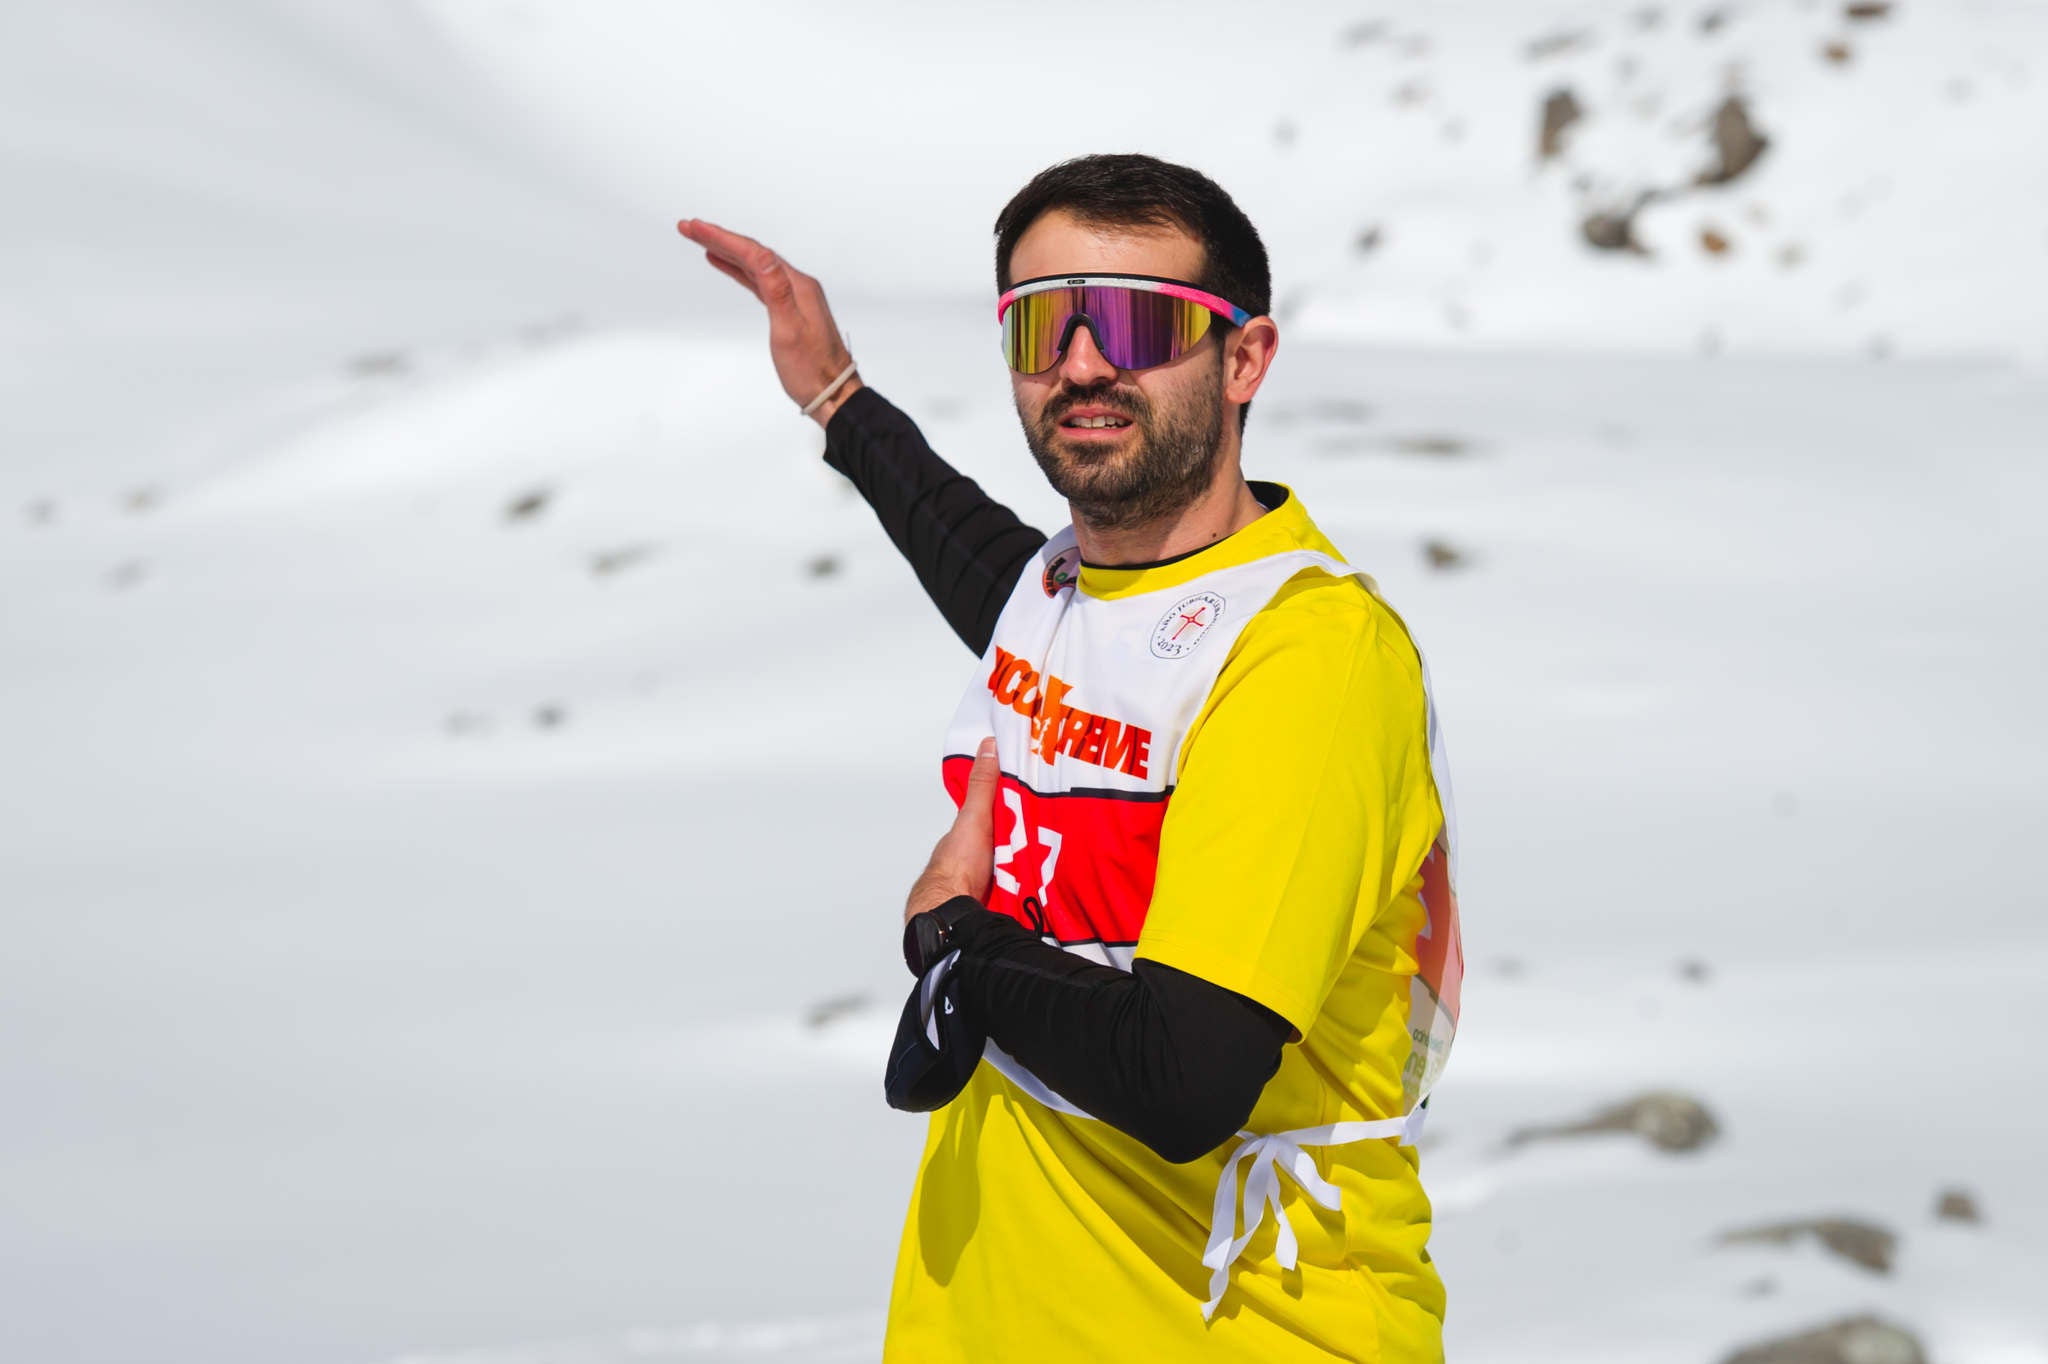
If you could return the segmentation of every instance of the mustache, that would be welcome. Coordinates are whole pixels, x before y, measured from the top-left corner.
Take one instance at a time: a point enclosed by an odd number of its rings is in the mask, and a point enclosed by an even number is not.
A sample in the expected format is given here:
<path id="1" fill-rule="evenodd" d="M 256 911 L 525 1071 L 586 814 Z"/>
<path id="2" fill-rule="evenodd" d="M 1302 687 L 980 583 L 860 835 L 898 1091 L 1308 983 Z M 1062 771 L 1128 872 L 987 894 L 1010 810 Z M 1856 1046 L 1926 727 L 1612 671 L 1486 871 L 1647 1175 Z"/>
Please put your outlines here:
<path id="1" fill-rule="evenodd" d="M 1108 408 L 1115 414 L 1137 423 L 1149 416 L 1149 404 L 1140 396 L 1114 394 L 1108 391 L 1075 392 L 1058 397 L 1049 402 L 1042 415 L 1042 421 L 1048 425 L 1058 425 L 1076 408 L 1084 405 Z"/>

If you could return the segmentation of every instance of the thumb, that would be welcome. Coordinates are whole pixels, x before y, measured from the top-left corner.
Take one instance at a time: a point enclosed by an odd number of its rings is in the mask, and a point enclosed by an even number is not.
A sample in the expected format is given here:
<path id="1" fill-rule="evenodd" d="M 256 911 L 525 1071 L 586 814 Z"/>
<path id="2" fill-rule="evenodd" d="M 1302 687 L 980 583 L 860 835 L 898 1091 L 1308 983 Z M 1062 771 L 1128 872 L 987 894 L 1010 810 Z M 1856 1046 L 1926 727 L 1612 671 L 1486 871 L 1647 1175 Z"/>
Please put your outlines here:
<path id="1" fill-rule="evenodd" d="M 993 806 L 1001 775 L 996 742 L 992 736 L 981 741 L 968 780 L 965 794 L 956 824 L 977 827 L 983 839 L 993 841 Z"/>

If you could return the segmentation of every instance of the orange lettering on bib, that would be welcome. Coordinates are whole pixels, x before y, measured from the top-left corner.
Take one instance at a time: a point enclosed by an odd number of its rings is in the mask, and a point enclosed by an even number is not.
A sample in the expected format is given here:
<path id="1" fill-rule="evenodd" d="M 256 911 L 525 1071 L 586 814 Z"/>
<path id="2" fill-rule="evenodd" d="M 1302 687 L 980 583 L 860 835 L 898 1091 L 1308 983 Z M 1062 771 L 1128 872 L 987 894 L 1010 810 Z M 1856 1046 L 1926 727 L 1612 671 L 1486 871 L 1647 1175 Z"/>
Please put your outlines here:
<path id="1" fill-rule="evenodd" d="M 1031 749 L 1048 765 L 1061 753 L 1080 762 L 1122 772 L 1141 779 L 1147 776 L 1152 735 L 1149 730 L 1087 711 L 1068 702 L 1071 685 L 1054 676 L 1042 674 L 1029 662 L 999 647 L 986 685 L 997 703 L 1031 719 Z"/>

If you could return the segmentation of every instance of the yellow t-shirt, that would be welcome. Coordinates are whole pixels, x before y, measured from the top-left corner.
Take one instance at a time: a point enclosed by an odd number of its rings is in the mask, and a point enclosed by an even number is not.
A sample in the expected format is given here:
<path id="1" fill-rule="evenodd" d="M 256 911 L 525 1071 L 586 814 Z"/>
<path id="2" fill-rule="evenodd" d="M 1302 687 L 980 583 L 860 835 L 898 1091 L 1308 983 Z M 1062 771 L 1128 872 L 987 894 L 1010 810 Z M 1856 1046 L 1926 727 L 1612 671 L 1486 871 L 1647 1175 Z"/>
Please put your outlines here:
<path id="1" fill-rule="evenodd" d="M 1399 619 L 1357 579 L 1308 570 L 1294 577 L 1241 632 L 1186 743 L 1160 834 L 1157 880 L 1135 953 L 1251 997 L 1287 1019 L 1297 1032 L 1246 1125 L 1254 1133 L 1401 1116 L 1411 1047 L 1407 1016 L 1423 912 L 1420 874 L 1444 821 L 1430 768 L 1421 663 Z M 1283 1179 L 1283 1210 L 1301 1243 L 1297 1270 L 1278 1268 L 1270 1219 L 1238 1262 L 1212 1322 L 1201 1317 L 1210 1272 L 1201 1263 L 1216 1185 L 1236 1139 L 1195 1161 L 1175 1166 L 1109 1124 L 1064 1116 L 1031 1100 L 985 1063 L 956 1100 L 933 1115 L 897 1263 L 884 1359 L 895 1364 L 1079 1359 L 1416 1362 L 1440 1360 L 1444 1292 L 1426 1247 L 1431 1218 L 1414 1151 L 1384 1139 L 1310 1149 L 1319 1171 L 1342 1191 L 1342 1212 L 1327 1212 Z M 1144 569 L 1082 568 L 1078 591 L 1105 599 L 1179 586 L 1218 568 L 1297 548 L 1337 554 L 1293 496 L 1247 528 L 1187 558 Z"/>

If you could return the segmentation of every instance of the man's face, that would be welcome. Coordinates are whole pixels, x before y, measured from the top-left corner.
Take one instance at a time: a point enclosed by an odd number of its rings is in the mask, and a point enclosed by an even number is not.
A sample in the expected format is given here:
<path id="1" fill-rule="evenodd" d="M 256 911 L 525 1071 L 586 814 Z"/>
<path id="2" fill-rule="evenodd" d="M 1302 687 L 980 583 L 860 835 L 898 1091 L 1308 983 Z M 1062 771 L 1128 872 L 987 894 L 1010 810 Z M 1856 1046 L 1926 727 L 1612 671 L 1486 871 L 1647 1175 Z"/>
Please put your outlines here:
<path id="1" fill-rule="evenodd" d="M 1194 502 L 1212 483 L 1225 429 L 1223 319 L 1216 319 L 1198 344 L 1167 364 L 1141 371 L 1120 371 L 1103 357 L 1089 328 L 1079 325 L 1055 367 L 1036 376 L 1012 372 L 1014 396 L 1028 446 L 1051 485 L 1096 529 L 1117 529 L 1159 520 Z M 1061 211 L 1035 220 L 1018 241 L 1009 264 L 1012 281 L 1055 275 L 1134 274 L 1194 282 L 1204 265 L 1202 245 L 1179 229 L 1137 230 L 1088 227 Z M 1118 417 L 1129 425 L 1088 428 L 1076 424 L 1088 417 Z"/>

